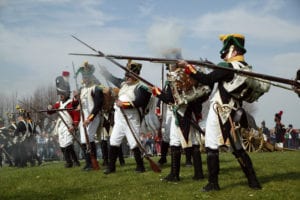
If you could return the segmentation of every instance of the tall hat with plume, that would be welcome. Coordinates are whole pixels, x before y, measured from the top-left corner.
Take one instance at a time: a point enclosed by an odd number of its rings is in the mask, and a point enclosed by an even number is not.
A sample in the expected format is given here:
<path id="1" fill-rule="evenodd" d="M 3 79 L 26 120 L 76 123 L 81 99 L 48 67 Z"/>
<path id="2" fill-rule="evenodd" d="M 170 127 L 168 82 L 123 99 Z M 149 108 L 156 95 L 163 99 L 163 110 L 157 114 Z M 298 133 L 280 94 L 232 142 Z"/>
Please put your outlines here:
<path id="1" fill-rule="evenodd" d="M 57 95 L 63 95 L 68 97 L 69 95 L 70 97 L 70 92 L 71 92 L 70 88 L 69 79 L 69 74 L 70 76 L 69 72 L 65 71 L 63 71 L 62 74 L 62 76 L 58 76 L 55 81 L 56 81 L 56 87 Z"/>
<path id="2" fill-rule="evenodd" d="M 278 121 L 276 120 L 281 121 L 281 117 L 283 113 L 283 111 L 279 111 L 278 113 L 275 113 L 275 121 Z"/>
<path id="3" fill-rule="evenodd" d="M 221 58 L 223 59 L 229 51 L 231 45 L 232 45 L 236 48 L 243 54 L 247 53 L 246 52 L 246 49 L 244 47 L 245 42 L 245 38 L 244 35 L 239 34 L 235 33 L 236 34 L 232 34 L 220 35 L 219 37 L 222 42 L 223 42 L 223 46 L 221 50 L 220 49 Z"/>
<path id="4" fill-rule="evenodd" d="M 83 82 L 87 83 L 88 81 L 90 85 L 91 85 L 98 84 L 96 85 L 100 84 L 100 81 L 96 78 L 94 74 L 95 70 L 95 69 L 94 65 L 88 63 L 88 61 L 84 61 L 81 67 L 77 70 L 76 75 L 76 76 L 80 73 L 81 73 Z"/>

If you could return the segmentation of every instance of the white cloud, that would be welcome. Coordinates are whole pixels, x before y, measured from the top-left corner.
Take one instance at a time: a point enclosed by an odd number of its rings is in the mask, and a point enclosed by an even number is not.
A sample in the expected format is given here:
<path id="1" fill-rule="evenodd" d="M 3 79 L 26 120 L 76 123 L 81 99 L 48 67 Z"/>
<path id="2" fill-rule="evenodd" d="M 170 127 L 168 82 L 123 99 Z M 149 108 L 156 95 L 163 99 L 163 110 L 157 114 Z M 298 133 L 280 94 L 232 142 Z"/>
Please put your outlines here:
<path id="1" fill-rule="evenodd" d="M 272 58 L 272 63 L 270 63 L 270 64 L 274 70 L 275 71 L 281 76 L 288 77 L 294 79 L 296 75 L 296 72 L 299 68 L 300 70 L 300 52 L 290 52 L 292 53 L 287 53 L 276 55 Z"/>
<path id="2" fill-rule="evenodd" d="M 237 7 L 230 10 L 217 13 L 209 13 L 199 17 L 193 24 L 192 28 L 194 36 L 201 37 L 208 37 L 212 35 L 219 34 L 237 32 L 244 34 L 246 33 L 247 35 L 252 37 L 260 42 L 268 42 L 272 43 L 276 42 L 276 44 L 285 43 L 300 42 L 300 29 L 299 25 L 286 21 L 278 17 L 265 12 L 260 13 L 256 11 L 252 11 L 249 9 Z"/>

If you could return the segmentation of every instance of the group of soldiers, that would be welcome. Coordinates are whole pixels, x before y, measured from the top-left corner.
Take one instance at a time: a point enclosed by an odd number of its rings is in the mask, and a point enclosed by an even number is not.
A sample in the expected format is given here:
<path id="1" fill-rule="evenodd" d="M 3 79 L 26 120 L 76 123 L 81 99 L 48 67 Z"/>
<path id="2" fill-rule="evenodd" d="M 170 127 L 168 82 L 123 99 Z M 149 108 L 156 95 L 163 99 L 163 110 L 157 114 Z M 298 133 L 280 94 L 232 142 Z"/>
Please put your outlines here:
<path id="1" fill-rule="evenodd" d="M 161 150 L 161 157 L 158 163 L 161 168 L 167 161 L 167 152 L 171 153 L 170 173 L 161 181 L 174 182 L 180 181 L 180 168 L 182 149 L 191 157 L 194 170 L 193 180 L 202 180 L 205 176 L 202 169 L 202 162 L 200 150 L 201 138 L 204 133 L 198 124 L 202 118 L 202 104 L 211 97 L 211 102 L 205 128 L 205 149 L 207 154 L 208 182 L 201 190 L 206 191 L 220 190 L 218 179 L 219 173 L 219 136 L 223 137 L 224 142 L 229 141 L 232 152 L 239 163 L 248 181 L 249 187 L 253 189 L 262 189 L 257 178 L 250 158 L 241 143 L 239 131 L 239 127 L 248 127 L 247 118 L 248 113 L 242 108 L 243 101 L 251 103 L 267 92 L 270 86 L 268 82 L 262 82 L 256 79 L 243 78 L 230 71 L 214 70 L 207 74 L 201 68 L 192 65 L 183 60 L 180 53 L 173 52 L 169 55 L 180 61 L 172 64 L 166 64 L 168 70 L 166 83 L 164 88 L 144 84 L 138 79 L 143 65 L 129 60 L 126 67 L 125 78 L 117 78 L 104 67 L 99 68 L 102 74 L 115 87 L 104 87 L 93 74 L 95 67 L 87 62 L 77 71 L 76 75 L 82 73 L 82 86 L 79 91 L 74 93 L 72 98 L 68 79 L 69 73 L 65 72 L 60 76 L 56 78 L 56 87 L 60 100 L 54 104 L 48 106 L 48 114 L 58 113 L 58 118 L 55 131 L 58 135 L 60 147 L 64 155 L 67 167 L 75 166 L 80 164 L 74 151 L 73 143 L 77 141 L 84 153 L 85 163 L 84 170 L 98 169 L 97 153 L 96 146 L 97 134 L 100 135 L 101 148 L 106 167 L 104 174 L 116 173 L 116 161 L 120 154 L 122 141 L 126 137 L 130 149 L 133 153 L 136 164 L 135 172 L 142 173 L 146 171 L 143 159 L 145 153 L 139 139 L 144 125 L 153 126 L 149 130 L 157 130 L 152 133 L 162 137 Z M 219 66 L 243 70 L 251 70 L 244 58 L 246 51 L 244 46 L 245 40 L 244 36 L 240 34 L 229 34 L 220 36 L 223 46 L 220 52 L 221 58 L 225 61 L 218 64 Z M 155 114 L 148 106 L 151 98 L 159 98 L 158 107 L 163 103 L 167 107 L 162 126 L 153 123 L 154 118 L 161 116 L 158 108 Z M 80 139 L 76 138 L 75 130 L 80 131 Z M 28 121 L 26 128 L 34 130 Z M 217 82 L 216 92 L 212 93 L 214 87 Z M 161 133 L 159 129 L 163 126 L 165 131 Z M 152 114 L 156 117 L 145 117 Z M 21 126 L 16 128 L 21 130 Z"/>
<path id="2" fill-rule="evenodd" d="M 28 166 L 29 163 L 31 167 L 37 165 L 35 164 L 42 165 L 42 160 L 38 154 L 37 150 L 37 146 L 36 135 L 37 135 L 36 124 L 31 120 L 30 113 L 21 108 L 22 107 L 17 106 L 17 121 L 11 113 L 9 117 L 10 123 L 8 127 L 5 127 L 4 119 L 0 118 L 0 161 L 1 168 L 4 160 L 10 166 L 22 168 Z M 5 158 L 5 160 L 2 159 Z"/>

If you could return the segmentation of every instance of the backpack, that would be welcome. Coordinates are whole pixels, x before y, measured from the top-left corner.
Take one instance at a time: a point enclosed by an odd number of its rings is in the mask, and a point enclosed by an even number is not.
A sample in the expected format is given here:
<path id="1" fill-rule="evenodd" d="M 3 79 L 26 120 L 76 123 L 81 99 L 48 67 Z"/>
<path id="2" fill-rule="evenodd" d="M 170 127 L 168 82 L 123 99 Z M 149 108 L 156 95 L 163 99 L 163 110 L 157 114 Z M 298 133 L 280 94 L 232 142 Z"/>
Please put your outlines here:
<path id="1" fill-rule="evenodd" d="M 116 98 L 117 98 L 119 90 L 119 88 L 106 87 L 102 85 L 99 85 L 99 88 L 102 90 L 104 98 L 103 102 L 102 111 L 106 113 L 110 112 L 113 108 L 114 103 Z"/>

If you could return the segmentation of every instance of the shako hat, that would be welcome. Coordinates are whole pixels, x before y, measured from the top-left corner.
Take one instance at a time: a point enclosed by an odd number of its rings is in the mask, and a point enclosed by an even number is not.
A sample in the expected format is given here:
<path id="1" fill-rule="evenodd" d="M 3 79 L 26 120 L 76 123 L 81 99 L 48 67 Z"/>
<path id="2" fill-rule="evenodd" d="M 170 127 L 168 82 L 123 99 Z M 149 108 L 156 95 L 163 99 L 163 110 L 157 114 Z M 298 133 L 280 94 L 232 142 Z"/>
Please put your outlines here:
<path id="1" fill-rule="evenodd" d="M 134 73 L 139 75 L 142 67 L 142 64 L 141 63 L 133 62 L 129 61 L 127 65 L 127 69 L 133 72 L 134 72 Z M 125 75 L 126 76 L 130 75 L 127 71 Z"/>
<path id="2" fill-rule="evenodd" d="M 70 92 L 71 92 L 70 88 L 70 84 L 69 83 L 67 78 L 66 80 L 66 76 L 58 76 L 55 81 L 56 83 L 56 87 L 57 95 L 63 95 L 67 97 L 70 96 Z"/>

